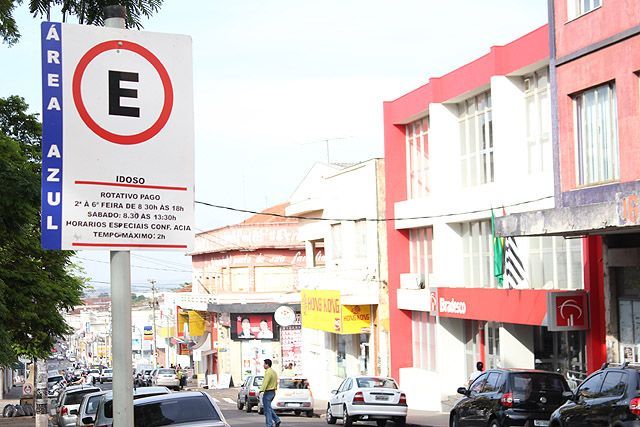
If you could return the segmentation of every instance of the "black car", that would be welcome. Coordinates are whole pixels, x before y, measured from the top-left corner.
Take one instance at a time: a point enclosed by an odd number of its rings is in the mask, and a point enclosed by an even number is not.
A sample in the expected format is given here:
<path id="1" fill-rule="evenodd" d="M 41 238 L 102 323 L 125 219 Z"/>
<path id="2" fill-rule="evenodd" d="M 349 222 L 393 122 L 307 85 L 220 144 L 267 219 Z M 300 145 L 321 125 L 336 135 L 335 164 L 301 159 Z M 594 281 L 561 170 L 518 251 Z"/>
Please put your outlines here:
<path id="1" fill-rule="evenodd" d="M 577 389 L 575 393 L 569 394 L 569 400 L 552 414 L 550 425 L 556 427 L 591 426 L 608 426 L 621 427 L 640 426 L 640 365 L 630 366 L 626 364 L 611 366 L 604 364 L 602 368 L 585 379 Z"/>
<path id="2" fill-rule="evenodd" d="M 463 398 L 456 403 L 450 414 L 450 426 L 454 427 L 461 426 L 504 427 L 515 426 L 548 426 L 551 414 L 566 401 L 566 392 L 571 392 L 564 377 L 557 373 L 536 370 L 492 369 L 482 374 L 467 388 L 462 387 L 458 389 L 458 393 L 463 394 Z"/>

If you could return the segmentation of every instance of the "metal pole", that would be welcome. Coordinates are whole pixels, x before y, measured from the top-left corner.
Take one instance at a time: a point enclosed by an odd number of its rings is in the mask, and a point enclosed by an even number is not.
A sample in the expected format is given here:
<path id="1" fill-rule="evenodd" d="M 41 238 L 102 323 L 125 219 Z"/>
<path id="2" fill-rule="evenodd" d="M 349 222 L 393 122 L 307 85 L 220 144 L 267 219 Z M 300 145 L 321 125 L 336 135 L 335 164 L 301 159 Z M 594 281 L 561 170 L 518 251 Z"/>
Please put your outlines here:
<path id="1" fill-rule="evenodd" d="M 112 305 L 112 328 L 113 334 L 112 338 L 113 380 L 113 425 L 127 427 L 133 427 L 133 392 L 132 369 L 132 327 L 131 304 L 131 278 L 130 251 L 111 251 L 110 256 L 111 289 Z M 121 5 L 108 6 L 103 9 L 105 27 L 125 29 L 126 8 Z"/>
<path id="2" fill-rule="evenodd" d="M 157 346 L 156 337 L 157 339 L 156 332 L 156 295 L 155 290 L 156 290 L 155 286 L 156 280 L 150 280 L 152 287 L 152 315 L 153 317 L 152 322 L 153 344 L 152 349 L 153 351 L 152 355 L 153 359 L 153 365 L 155 369 L 157 366 Z"/>

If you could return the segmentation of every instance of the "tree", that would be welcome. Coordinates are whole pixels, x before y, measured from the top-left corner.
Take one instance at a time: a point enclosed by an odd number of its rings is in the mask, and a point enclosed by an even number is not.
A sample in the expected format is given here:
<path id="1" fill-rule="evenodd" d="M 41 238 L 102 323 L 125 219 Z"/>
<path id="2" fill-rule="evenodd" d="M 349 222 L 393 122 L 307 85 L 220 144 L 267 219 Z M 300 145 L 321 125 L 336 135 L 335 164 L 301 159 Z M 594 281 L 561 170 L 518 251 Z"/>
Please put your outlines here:
<path id="1" fill-rule="evenodd" d="M 43 17 L 49 19 L 51 8 L 60 7 L 64 21 L 70 16 L 77 16 L 79 24 L 86 24 L 103 25 L 103 20 L 102 14 L 104 7 L 117 4 L 125 6 L 127 13 L 126 21 L 127 27 L 139 29 L 143 28 L 141 21 L 143 17 L 149 18 L 160 9 L 164 0 L 30 0 L 29 5 L 30 12 L 36 17 Z M 19 41 L 20 35 L 13 13 L 16 7 L 22 4 L 24 0 L 0 0 L 0 35 L 5 43 L 11 46 Z"/>
<path id="2" fill-rule="evenodd" d="M 0 366 L 7 366 L 17 361 L 17 356 L 47 357 L 57 339 L 70 332 L 61 312 L 79 305 L 83 287 L 83 281 L 71 259 L 74 253 L 69 251 L 46 251 L 40 248 L 40 209 L 41 127 L 36 115 L 27 113 L 28 106 L 22 97 L 13 96 L 0 99 L 0 353 Z"/>

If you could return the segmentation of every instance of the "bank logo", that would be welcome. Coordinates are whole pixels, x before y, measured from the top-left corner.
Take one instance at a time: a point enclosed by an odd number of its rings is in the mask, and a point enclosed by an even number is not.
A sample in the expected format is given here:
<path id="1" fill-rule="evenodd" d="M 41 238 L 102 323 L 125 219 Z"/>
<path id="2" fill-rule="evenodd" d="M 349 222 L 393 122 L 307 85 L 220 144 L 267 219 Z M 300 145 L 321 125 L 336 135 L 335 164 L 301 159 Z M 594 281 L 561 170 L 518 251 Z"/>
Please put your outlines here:
<path id="1" fill-rule="evenodd" d="M 583 318 L 583 311 L 576 299 L 567 299 L 559 305 L 559 312 L 560 318 L 564 320 L 567 326 L 575 326 L 576 321 Z"/>

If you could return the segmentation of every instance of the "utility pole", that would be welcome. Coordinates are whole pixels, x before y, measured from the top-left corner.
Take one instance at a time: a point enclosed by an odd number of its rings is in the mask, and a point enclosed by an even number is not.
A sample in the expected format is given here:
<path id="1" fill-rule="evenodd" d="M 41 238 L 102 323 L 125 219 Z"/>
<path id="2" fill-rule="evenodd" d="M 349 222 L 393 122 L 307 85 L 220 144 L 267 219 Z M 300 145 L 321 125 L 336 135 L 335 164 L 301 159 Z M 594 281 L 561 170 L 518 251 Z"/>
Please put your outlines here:
<path id="1" fill-rule="evenodd" d="M 150 278 L 149 282 L 151 283 L 152 291 L 152 313 L 153 319 L 152 318 L 153 337 L 153 347 L 152 345 L 153 353 L 153 365 L 155 369 L 157 366 L 157 358 L 156 325 L 156 292 L 155 294 L 156 289 L 155 287 L 156 281 Z"/>

